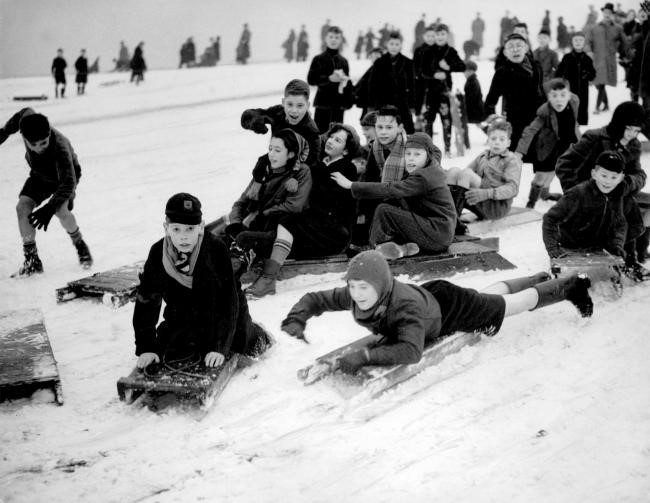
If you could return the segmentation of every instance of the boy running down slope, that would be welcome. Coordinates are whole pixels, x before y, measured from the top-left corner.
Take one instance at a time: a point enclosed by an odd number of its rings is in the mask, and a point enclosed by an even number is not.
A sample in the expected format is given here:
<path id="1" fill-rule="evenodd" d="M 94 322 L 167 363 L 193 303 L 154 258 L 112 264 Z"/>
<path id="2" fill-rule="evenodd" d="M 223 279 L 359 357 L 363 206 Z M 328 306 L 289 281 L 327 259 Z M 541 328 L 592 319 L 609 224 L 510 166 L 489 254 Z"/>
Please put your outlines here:
<path id="1" fill-rule="evenodd" d="M 47 118 L 29 108 L 25 108 L 14 114 L 0 131 L 0 145 L 11 135 L 20 131 L 26 148 L 25 158 L 30 168 L 30 173 L 20 193 L 16 208 L 19 228 L 23 243 L 24 264 L 14 276 L 29 276 L 35 273 L 43 272 L 43 266 L 37 251 L 35 239 L 37 228 L 46 231 L 52 217 L 56 214 L 62 226 L 68 233 L 77 251 L 80 264 L 85 268 L 90 267 L 93 261 L 89 250 L 82 236 L 72 211 L 74 203 L 75 191 L 81 175 L 81 169 L 75 153 L 69 140 L 57 130 L 51 127 Z M 48 198 L 50 199 L 39 208 L 34 209 Z"/>
<path id="2" fill-rule="evenodd" d="M 496 283 L 480 293 L 472 289 L 460 287 L 443 280 L 430 281 L 421 285 L 405 284 L 393 278 L 387 262 L 378 251 L 363 251 L 351 260 L 346 275 L 346 286 L 329 290 L 307 293 L 292 308 L 282 323 L 282 330 L 294 337 L 303 338 L 307 320 L 328 311 L 349 311 L 358 324 L 383 337 L 377 345 L 347 354 L 339 359 L 335 364 L 341 371 L 353 374 L 366 365 L 391 365 L 416 363 L 421 359 L 425 345 L 457 331 L 468 332 L 478 331 L 492 336 L 498 332 L 505 317 L 568 300 L 576 306 L 582 316 L 592 316 L 593 304 L 588 292 L 591 280 L 579 276 L 549 280 L 549 275 L 544 272 L 531 276 Z"/>
<path id="3" fill-rule="evenodd" d="M 221 240 L 204 231 L 200 201 L 188 193 L 179 193 L 169 198 L 165 210 L 165 237 L 153 245 L 145 264 L 137 294 L 133 318 L 138 368 L 144 368 L 153 363 L 196 357 L 200 357 L 207 367 L 220 366 L 232 351 L 257 357 L 273 343 L 267 333 L 250 319 L 246 300 L 237 281 L 234 277 L 227 248 Z M 166 304 L 163 314 L 163 320 L 157 327 L 162 301 Z"/>

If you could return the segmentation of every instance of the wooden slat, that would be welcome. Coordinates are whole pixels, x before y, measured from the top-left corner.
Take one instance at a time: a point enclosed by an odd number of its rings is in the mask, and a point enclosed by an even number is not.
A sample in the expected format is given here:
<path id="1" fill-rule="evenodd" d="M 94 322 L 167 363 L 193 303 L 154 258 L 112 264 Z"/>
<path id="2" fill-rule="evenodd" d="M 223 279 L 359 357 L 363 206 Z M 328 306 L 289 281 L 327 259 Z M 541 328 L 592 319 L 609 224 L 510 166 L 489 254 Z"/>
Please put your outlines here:
<path id="1" fill-rule="evenodd" d="M 497 220 L 478 220 L 467 223 L 470 234 L 482 234 L 494 232 L 496 233 L 501 230 L 511 227 L 538 221 L 542 220 L 542 214 L 532 209 L 517 207 L 512 207 L 506 216 Z"/>
<path id="2" fill-rule="evenodd" d="M 58 370 L 43 320 L 43 315 L 39 309 L 25 309 L 14 311 L 8 311 L 0 313 L 0 401 L 6 398 L 29 396 L 37 389 L 48 388 L 54 392 L 56 402 L 62 405 L 63 401 Z"/>

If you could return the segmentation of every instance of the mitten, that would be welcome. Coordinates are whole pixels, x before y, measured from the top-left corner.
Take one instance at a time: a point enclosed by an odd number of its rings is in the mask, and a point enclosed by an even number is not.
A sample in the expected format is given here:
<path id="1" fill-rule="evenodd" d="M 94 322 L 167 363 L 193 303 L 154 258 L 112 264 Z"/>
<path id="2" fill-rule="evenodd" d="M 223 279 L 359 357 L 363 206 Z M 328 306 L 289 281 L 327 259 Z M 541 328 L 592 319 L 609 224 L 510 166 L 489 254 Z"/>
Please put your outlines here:
<path id="1" fill-rule="evenodd" d="M 270 167 L 270 162 L 266 154 L 259 157 L 256 163 L 252 173 L 254 181 L 261 183 L 264 181 Z"/>
<path id="2" fill-rule="evenodd" d="M 291 336 L 300 339 L 304 339 L 304 324 L 293 320 L 289 321 L 285 320 L 282 325 L 281 329 L 286 333 Z"/>
<path id="3" fill-rule="evenodd" d="M 299 186 L 297 180 L 293 178 L 289 178 L 285 183 L 285 187 L 288 192 L 293 193 L 297 192 Z"/>
<path id="4" fill-rule="evenodd" d="M 46 232 L 51 219 L 55 212 L 54 207 L 47 203 L 40 208 L 34 211 L 28 216 L 28 220 L 31 225 L 37 229 L 42 229 Z"/>
<path id="5" fill-rule="evenodd" d="M 364 349 L 352 352 L 341 357 L 336 360 L 336 368 L 347 374 L 356 374 L 360 368 L 368 363 L 369 357 L 368 350 L 364 348 Z"/>

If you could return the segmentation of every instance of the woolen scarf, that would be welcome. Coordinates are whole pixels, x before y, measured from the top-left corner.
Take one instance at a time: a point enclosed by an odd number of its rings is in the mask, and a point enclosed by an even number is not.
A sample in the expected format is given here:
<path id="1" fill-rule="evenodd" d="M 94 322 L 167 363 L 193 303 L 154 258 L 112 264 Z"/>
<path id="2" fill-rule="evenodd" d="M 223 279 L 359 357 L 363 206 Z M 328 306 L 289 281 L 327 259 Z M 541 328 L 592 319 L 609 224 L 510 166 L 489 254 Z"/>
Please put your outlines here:
<path id="1" fill-rule="evenodd" d="M 183 286 L 190 289 L 192 288 L 193 280 L 193 273 L 198 257 L 204 234 L 200 233 L 196 244 L 189 257 L 189 268 L 186 272 L 182 272 L 176 267 L 184 262 L 180 253 L 177 251 L 168 235 L 164 237 L 162 258 L 163 266 L 167 274 L 173 278 Z"/>
<path id="2" fill-rule="evenodd" d="M 384 156 L 384 146 L 378 141 L 374 141 L 372 147 L 374 157 L 378 166 L 383 166 L 381 170 L 381 182 L 391 182 L 400 181 L 403 177 L 405 166 L 405 132 L 398 135 L 390 148 L 390 153 L 387 159 Z"/>

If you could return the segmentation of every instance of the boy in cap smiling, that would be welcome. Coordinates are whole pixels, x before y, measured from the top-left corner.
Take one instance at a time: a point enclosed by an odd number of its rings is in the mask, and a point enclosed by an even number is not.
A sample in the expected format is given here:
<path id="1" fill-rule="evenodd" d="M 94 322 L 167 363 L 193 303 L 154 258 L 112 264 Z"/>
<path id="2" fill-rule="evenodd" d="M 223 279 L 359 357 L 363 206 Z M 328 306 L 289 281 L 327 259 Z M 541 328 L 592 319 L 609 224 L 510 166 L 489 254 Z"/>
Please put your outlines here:
<path id="1" fill-rule="evenodd" d="M 169 199 L 165 207 L 164 237 L 152 246 L 141 276 L 136 298 L 133 320 L 138 368 L 144 368 L 153 363 L 196 357 L 201 358 L 207 367 L 219 366 L 232 351 L 257 356 L 272 343 L 267 333 L 250 319 L 246 299 L 233 275 L 229 253 L 224 243 L 210 233 L 205 233 L 200 201 L 189 193 L 177 193 Z M 163 299 L 166 303 L 162 322 L 156 327 Z"/>
<path id="2" fill-rule="evenodd" d="M 12 277 L 24 277 L 43 272 L 43 265 L 38 255 L 35 239 L 37 228 L 46 231 L 52 217 L 56 214 L 62 226 L 68 233 L 77 251 L 80 264 L 85 268 L 91 267 L 93 261 L 88 247 L 83 239 L 75 217 L 72 213 L 76 187 L 81 176 L 81 169 L 76 155 L 68 138 L 50 126 L 48 119 L 44 115 L 36 113 L 30 108 L 24 108 L 12 116 L 0 131 L 0 145 L 11 135 L 20 131 L 26 148 L 25 158 L 30 168 L 30 173 L 20 193 L 16 208 L 19 228 L 23 243 L 24 263 Z M 46 203 L 36 209 L 47 198 Z"/>
<path id="3" fill-rule="evenodd" d="M 387 262 L 378 251 L 370 250 L 359 253 L 350 261 L 346 277 L 347 286 L 323 291 L 307 293 L 292 308 L 282 323 L 282 330 L 293 337 L 303 338 L 307 320 L 328 311 L 341 311 L 350 310 L 355 321 L 360 325 L 383 337 L 376 345 L 346 354 L 336 361 L 335 367 L 346 373 L 354 374 L 364 365 L 392 365 L 416 363 L 421 359 L 425 345 L 456 332 L 479 332 L 491 336 L 498 332 L 505 317 L 536 309 L 566 300 L 573 303 L 583 317 L 592 316 L 593 304 L 588 292 L 590 281 L 587 277 L 573 276 L 561 279 L 549 279 L 549 275 L 543 272 L 530 276 L 495 283 L 481 292 L 468 288 L 463 288 L 443 280 L 435 280 L 419 285 L 403 283 L 393 278 Z"/>

